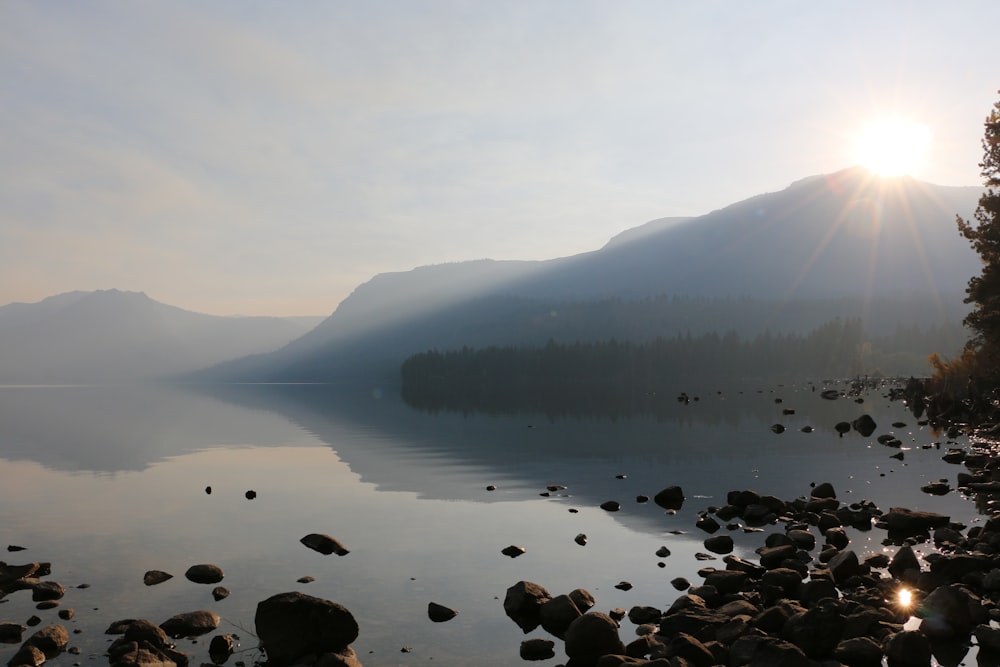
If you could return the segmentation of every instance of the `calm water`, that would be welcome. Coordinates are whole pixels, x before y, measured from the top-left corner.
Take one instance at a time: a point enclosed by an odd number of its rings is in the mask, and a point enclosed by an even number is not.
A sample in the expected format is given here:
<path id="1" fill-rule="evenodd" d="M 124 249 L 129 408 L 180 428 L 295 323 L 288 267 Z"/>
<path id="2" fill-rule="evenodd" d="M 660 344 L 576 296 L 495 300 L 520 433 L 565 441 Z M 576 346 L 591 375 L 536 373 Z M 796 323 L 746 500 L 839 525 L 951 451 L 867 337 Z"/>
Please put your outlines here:
<path id="1" fill-rule="evenodd" d="M 956 493 L 936 498 L 919 492 L 920 485 L 943 477 L 953 482 L 958 469 L 939 460 L 948 443 L 874 390 L 862 402 L 822 400 L 810 387 L 685 391 L 700 398 L 685 405 L 668 396 L 656 417 L 547 419 L 544 415 L 425 414 L 405 406 L 392 392 L 371 388 L 353 391 L 319 386 L 240 386 L 198 390 L 154 386 L 88 387 L 0 387 L 0 547 L 19 544 L 28 550 L 1 556 L 9 563 L 51 561 L 52 579 L 68 587 L 61 605 L 77 611 L 67 626 L 80 655 L 63 654 L 55 664 L 106 664 L 104 630 L 113 620 L 143 617 L 158 623 L 179 612 L 209 608 L 224 618 L 219 631 L 240 634 L 244 651 L 229 662 L 258 658 L 251 632 L 256 603 L 275 593 L 296 590 L 337 601 L 352 611 L 362 629 L 354 648 L 365 665 L 516 665 L 523 634 L 501 609 L 506 588 L 522 579 L 535 581 L 556 595 L 582 586 L 595 596 L 599 611 L 643 605 L 666 607 L 678 594 L 668 582 L 679 575 L 696 582 L 704 534 L 693 526 L 698 510 L 724 503 L 727 490 L 751 488 L 787 499 L 808 494 L 810 482 L 831 481 L 844 502 L 872 499 L 884 510 L 896 505 L 951 514 L 957 521 L 978 521 L 974 506 Z M 211 590 L 185 580 L 184 570 L 200 562 L 222 566 L 231 597 L 215 602 Z M 57 624 L 57 610 L 37 611 L 28 592 L 17 592 L 0 603 L 0 620 L 24 623 L 33 614 Z M 676 516 L 634 500 L 669 485 L 682 485 L 688 499 Z M 331 534 L 352 550 L 346 557 L 323 556 L 302 546 L 298 539 L 311 532 Z M 870 439 L 853 432 L 840 439 L 832 426 L 868 412 L 880 426 Z M 883 530 L 852 534 L 852 547 L 862 555 L 882 550 Z M 458 609 L 458 617 L 442 625 L 428 621 L 426 609 L 431 600 Z M 734 531 L 738 554 L 752 559 L 764 536 Z M 905 461 L 897 461 L 874 437 L 891 432 L 905 442 Z M 207 662 L 207 638 L 178 642 L 194 663 Z M 144 587 L 141 577 L 150 568 L 171 572 L 175 578 L 158 586 Z M 528 551 L 515 560 L 499 553 L 511 543 Z M 598 508 L 607 499 L 621 502 L 623 510 L 611 514 Z M 620 633 L 627 644 L 635 635 L 627 618 Z M 7 662 L 17 646 L 0 645 L 0 660 Z M 568 487 L 548 498 L 541 495 L 551 483 Z M 625 579 L 635 587 L 626 593 L 613 587 Z M 661 545 L 673 551 L 665 560 L 654 555 Z M 564 662 L 559 641 L 555 658 L 541 665 Z M 573 541 L 579 532 L 590 538 L 583 548 Z M 779 435 L 769 429 L 775 422 L 788 428 Z M 548 637 L 540 628 L 526 637 Z"/>

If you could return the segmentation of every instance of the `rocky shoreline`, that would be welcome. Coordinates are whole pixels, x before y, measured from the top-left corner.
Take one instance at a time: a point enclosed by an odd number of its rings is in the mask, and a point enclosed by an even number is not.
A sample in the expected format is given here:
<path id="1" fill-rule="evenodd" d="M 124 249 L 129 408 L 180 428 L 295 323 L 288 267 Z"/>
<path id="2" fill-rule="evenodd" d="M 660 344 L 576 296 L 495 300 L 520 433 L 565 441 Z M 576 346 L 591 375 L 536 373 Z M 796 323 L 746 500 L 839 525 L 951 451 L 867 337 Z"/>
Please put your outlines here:
<path id="1" fill-rule="evenodd" d="M 592 595 L 584 588 L 553 595 L 540 582 L 512 581 L 502 602 L 503 612 L 527 634 L 540 627 L 552 637 L 524 639 L 518 652 L 524 661 L 566 660 L 567 667 L 646 665 L 681 667 L 793 666 L 924 667 L 932 664 L 959 665 L 975 646 L 979 665 L 1000 665 L 1000 516 L 995 509 L 1000 499 L 1000 460 L 990 440 L 974 439 L 968 447 L 950 446 L 941 451 L 942 465 L 959 467 L 953 485 L 945 480 L 926 485 L 924 493 L 962 492 L 986 518 L 971 528 L 944 515 L 898 507 L 880 508 L 869 501 L 842 503 L 832 483 L 813 484 L 798 498 L 784 500 L 750 488 L 732 490 L 722 505 L 699 508 L 694 528 L 704 532 L 705 564 L 695 585 L 679 577 L 671 582 L 679 594 L 667 608 L 643 605 L 599 611 Z M 296 665 L 361 665 L 351 646 L 361 632 L 351 612 L 334 602 L 289 591 L 259 602 L 253 632 L 259 651 L 254 662 L 280 667 Z M 116 638 L 105 651 L 109 665 L 181 666 L 191 661 L 174 640 L 211 635 L 219 629 L 219 615 L 205 610 L 178 614 L 159 624 L 143 619 L 122 619 L 105 631 Z M 35 615 L 24 624 L 0 621 L 0 642 L 21 645 L 7 665 L 38 665 L 74 650 L 65 624 L 49 624 L 24 637 L 41 619 Z M 30 592 L 39 609 L 55 608 L 66 589 L 54 581 L 49 563 L 0 564 L 0 598 Z M 246 663 L 232 657 L 240 638 L 224 633 L 211 636 L 208 652 L 213 664 Z M 883 543 L 895 551 L 863 556 L 852 547 L 849 530 L 884 533 Z M 671 512 L 690 502 L 680 486 L 670 486 L 651 497 L 636 497 L 636 503 L 652 502 Z M 333 537 L 310 533 L 300 541 L 318 553 L 344 555 L 350 552 Z M 209 563 L 190 567 L 184 576 L 198 583 L 217 584 L 222 571 Z M 754 559 L 734 555 L 734 530 L 760 540 Z M 457 611 L 432 602 L 428 606 L 428 619 L 440 623 L 454 619 Z M 874 435 L 879 426 L 860 419 L 836 430 Z M 165 572 L 149 571 L 143 580 L 153 586 L 171 577 Z M 512 558 L 524 551 L 513 544 L 502 551 Z M 72 620 L 73 609 L 59 608 L 59 619 Z M 899 447 L 890 437 L 876 439 L 887 448 Z M 217 600 L 229 593 L 220 586 L 212 590 Z M 588 540 L 582 532 L 575 541 L 583 547 Z"/>

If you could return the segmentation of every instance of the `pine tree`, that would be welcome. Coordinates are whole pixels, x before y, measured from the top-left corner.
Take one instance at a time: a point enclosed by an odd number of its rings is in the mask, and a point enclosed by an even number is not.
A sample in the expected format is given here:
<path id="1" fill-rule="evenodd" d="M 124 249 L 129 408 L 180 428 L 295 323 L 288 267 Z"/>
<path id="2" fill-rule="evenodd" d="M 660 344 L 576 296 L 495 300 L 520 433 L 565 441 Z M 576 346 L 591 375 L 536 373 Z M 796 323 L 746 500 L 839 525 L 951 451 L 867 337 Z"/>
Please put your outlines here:
<path id="1" fill-rule="evenodd" d="M 973 331 L 966 350 L 975 354 L 979 371 L 993 376 L 1000 375 L 1000 189 L 1000 102 L 996 102 L 985 122 L 985 130 L 982 142 L 984 153 L 983 161 L 979 164 L 986 188 L 978 203 L 974 216 L 977 224 L 972 224 L 958 217 L 957 222 L 960 233 L 970 242 L 982 261 L 982 273 L 970 279 L 966 292 L 965 303 L 975 305 L 963 322 Z"/>

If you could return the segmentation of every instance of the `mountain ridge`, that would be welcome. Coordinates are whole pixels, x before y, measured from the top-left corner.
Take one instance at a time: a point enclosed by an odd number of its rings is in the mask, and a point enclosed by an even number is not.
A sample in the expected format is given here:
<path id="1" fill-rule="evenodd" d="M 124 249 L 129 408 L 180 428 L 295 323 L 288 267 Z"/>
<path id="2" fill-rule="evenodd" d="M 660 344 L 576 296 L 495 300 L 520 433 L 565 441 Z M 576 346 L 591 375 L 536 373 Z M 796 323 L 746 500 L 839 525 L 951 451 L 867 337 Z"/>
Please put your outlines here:
<path id="1" fill-rule="evenodd" d="M 19 384 L 120 382 L 155 379 L 186 372 L 251 353 L 274 350 L 303 334 L 321 318 L 233 317 L 197 313 L 151 299 L 144 292 L 105 290 L 68 292 L 51 296 L 34 303 L 14 302 L 0 307 L 0 383 Z"/>
<path id="2" fill-rule="evenodd" d="M 971 216 L 982 188 L 932 185 L 909 177 L 878 178 L 858 167 L 797 180 L 782 190 L 760 194 L 694 218 L 660 218 L 618 235 L 600 249 L 570 256 L 538 261 L 482 260 L 419 267 L 414 270 L 380 274 L 360 285 L 313 331 L 272 354 L 227 363 L 199 377 L 256 381 L 329 381 L 378 365 L 384 379 L 391 376 L 405 356 L 426 349 L 473 345 L 533 344 L 541 327 L 531 327 L 562 305 L 607 300 L 637 301 L 671 295 L 713 300 L 746 298 L 760 301 L 777 314 L 765 324 L 781 329 L 781 311 L 822 300 L 849 300 L 854 304 L 828 316 L 869 316 L 883 304 L 906 301 L 911 313 L 905 323 L 961 319 L 961 293 L 976 269 L 975 254 L 954 227 L 954 215 Z M 674 322 L 663 321 L 664 336 L 690 325 L 688 312 Z M 576 330 L 564 329 L 559 335 L 587 339 L 589 325 L 583 321 Z M 817 319 L 799 319 L 799 326 Z"/>

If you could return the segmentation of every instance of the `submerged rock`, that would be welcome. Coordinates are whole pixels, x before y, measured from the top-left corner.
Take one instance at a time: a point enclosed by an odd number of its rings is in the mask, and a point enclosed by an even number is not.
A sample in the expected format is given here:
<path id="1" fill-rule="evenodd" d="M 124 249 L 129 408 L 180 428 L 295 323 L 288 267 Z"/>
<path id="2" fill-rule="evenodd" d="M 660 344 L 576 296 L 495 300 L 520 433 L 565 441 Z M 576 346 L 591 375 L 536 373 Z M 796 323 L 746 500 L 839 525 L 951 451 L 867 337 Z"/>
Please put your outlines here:
<path id="1" fill-rule="evenodd" d="M 311 654 L 328 653 L 344 653 L 358 636 L 359 630 L 357 623 L 350 611 L 338 603 L 296 592 L 289 592 L 275 595 L 257 604 L 254 622 L 260 644 L 267 656 L 269 665 L 276 667 L 292 664 L 298 659 Z"/>
<path id="2" fill-rule="evenodd" d="M 341 542 L 330 536 L 323 534 L 312 533 L 307 535 L 300 539 L 300 542 L 309 548 L 325 555 L 335 554 L 342 557 L 350 552 Z"/>

